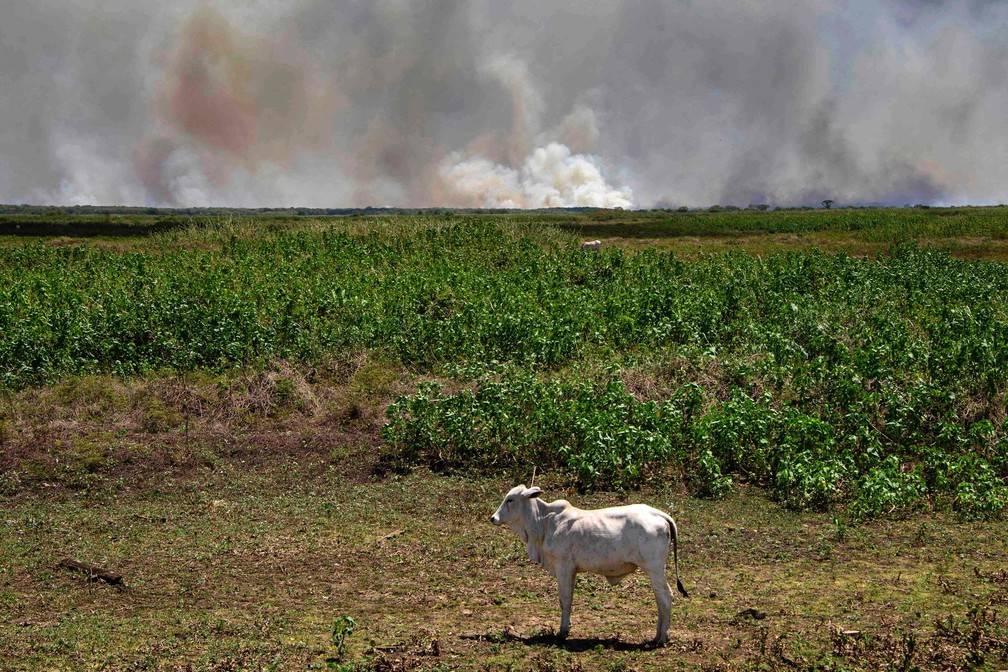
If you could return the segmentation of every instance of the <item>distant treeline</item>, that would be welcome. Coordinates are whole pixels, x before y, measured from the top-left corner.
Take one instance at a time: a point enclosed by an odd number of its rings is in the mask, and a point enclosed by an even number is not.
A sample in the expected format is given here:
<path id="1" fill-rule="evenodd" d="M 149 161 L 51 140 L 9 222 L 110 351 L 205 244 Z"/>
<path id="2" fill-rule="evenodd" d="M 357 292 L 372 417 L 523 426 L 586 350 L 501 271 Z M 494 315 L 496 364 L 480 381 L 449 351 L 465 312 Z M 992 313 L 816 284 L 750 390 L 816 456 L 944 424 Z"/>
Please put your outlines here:
<path id="1" fill-rule="evenodd" d="M 344 208 L 317 208 L 295 207 L 256 208 L 203 207 L 177 208 L 136 206 L 112 206 L 78 205 L 69 206 L 13 204 L 0 204 L 0 215 L 22 215 L 51 216 L 55 215 L 182 216 L 254 216 L 297 217 L 396 215 L 483 214 L 496 215 L 542 213 L 586 213 L 623 212 L 618 208 L 614 210 L 590 207 L 567 207 L 532 209 L 480 208 L 407 208 L 384 207 Z M 639 213 L 700 213 L 790 211 L 805 211 L 826 209 L 817 205 L 773 206 L 766 204 L 752 204 L 745 206 L 717 205 L 697 207 L 659 205 L 654 208 L 635 210 Z M 832 204 L 831 209 L 889 209 L 897 207 L 878 204 Z M 929 209 L 952 209 L 996 207 L 1007 207 L 1003 204 L 990 206 L 934 206 L 926 204 L 908 205 L 904 208 Z"/>

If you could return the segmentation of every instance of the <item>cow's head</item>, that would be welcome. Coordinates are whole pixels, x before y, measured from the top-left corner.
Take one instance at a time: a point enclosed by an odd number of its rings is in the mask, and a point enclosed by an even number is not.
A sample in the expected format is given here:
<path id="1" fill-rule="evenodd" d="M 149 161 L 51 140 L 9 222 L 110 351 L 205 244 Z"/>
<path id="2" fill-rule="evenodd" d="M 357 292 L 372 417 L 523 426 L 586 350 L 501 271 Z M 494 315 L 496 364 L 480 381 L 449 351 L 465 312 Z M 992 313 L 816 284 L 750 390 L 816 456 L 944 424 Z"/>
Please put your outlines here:
<path id="1" fill-rule="evenodd" d="M 491 518 L 491 522 L 498 526 L 504 524 L 516 531 L 523 526 L 525 514 L 529 509 L 528 505 L 529 501 L 541 495 L 542 491 L 539 487 L 527 488 L 523 485 L 518 485 L 508 492 L 500 506 Z"/>

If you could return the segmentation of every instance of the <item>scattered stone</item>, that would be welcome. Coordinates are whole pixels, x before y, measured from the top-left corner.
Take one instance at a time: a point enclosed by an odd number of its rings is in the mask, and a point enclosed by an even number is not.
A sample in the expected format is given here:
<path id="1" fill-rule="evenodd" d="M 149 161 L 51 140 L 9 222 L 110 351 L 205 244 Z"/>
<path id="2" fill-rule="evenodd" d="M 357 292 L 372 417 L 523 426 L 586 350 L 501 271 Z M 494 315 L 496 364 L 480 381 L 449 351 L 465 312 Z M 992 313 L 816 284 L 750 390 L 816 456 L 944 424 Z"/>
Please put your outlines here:
<path id="1" fill-rule="evenodd" d="M 751 618 L 755 620 L 762 620 L 766 618 L 767 614 L 755 608 L 750 607 L 738 613 L 737 616 L 739 618 Z"/>

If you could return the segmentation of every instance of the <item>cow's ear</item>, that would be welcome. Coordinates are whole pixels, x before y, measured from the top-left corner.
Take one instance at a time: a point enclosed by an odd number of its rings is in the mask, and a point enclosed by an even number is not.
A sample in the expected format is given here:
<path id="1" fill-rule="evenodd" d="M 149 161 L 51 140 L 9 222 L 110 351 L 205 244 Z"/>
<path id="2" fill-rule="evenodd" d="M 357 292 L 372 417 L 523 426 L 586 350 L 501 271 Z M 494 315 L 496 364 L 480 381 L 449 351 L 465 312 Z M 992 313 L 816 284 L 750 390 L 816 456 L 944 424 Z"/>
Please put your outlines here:
<path id="1" fill-rule="evenodd" d="M 527 489 L 522 493 L 525 498 L 534 498 L 538 497 L 542 494 L 542 490 L 538 487 L 533 487 L 528 489 Z"/>

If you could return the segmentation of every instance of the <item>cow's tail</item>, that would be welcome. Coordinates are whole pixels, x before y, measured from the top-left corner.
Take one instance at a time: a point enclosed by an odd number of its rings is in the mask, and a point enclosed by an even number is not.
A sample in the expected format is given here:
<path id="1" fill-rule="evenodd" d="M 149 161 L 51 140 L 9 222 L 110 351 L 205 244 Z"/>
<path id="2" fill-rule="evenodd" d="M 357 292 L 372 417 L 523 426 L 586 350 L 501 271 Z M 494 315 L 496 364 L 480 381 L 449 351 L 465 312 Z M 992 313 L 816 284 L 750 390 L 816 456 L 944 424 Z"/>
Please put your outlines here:
<path id="1" fill-rule="evenodd" d="M 678 539 L 678 530 L 675 521 L 670 517 L 668 517 L 670 541 L 672 542 L 673 553 L 676 576 L 677 588 L 683 597 L 689 597 L 688 593 L 684 587 L 679 577 L 677 553 Z"/>

